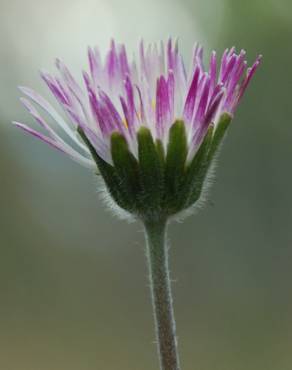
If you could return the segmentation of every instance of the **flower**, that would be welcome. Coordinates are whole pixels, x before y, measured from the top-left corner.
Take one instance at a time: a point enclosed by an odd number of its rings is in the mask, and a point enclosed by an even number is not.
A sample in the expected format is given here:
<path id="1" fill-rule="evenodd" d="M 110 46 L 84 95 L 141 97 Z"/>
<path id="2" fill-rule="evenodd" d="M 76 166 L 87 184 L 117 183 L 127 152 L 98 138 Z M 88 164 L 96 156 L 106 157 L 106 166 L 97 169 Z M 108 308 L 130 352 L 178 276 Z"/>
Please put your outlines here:
<path id="1" fill-rule="evenodd" d="M 212 51 L 208 70 L 203 67 L 203 47 L 195 45 L 189 72 L 187 71 L 177 43 L 169 39 L 168 43 L 150 45 L 145 49 L 143 41 L 140 43 L 138 60 L 129 61 L 125 47 L 112 42 L 108 53 L 103 63 L 98 49 L 88 49 L 89 73 L 83 71 L 84 89 L 79 85 L 65 65 L 58 59 L 56 64 L 60 76 L 55 77 L 43 71 L 41 75 L 66 115 L 66 120 L 42 97 L 30 88 L 19 87 L 25 97 L 20 100 L 46 133 L 42 133 L 18 122 L 13 123 L 19 127 L 68 155 L 76 161 L 90 168 L 98 167 L 112 196 L 121 207 L 131 211 L 141 209 L 141 204 L 120 198 L 130 198 L 141 190 L 142 199 L 149 201 L 145 187 L 157 193 L 162 185 L 152 180 L 151 176 L 161 176 L 152 168 L 165 165 L 162 183 L 171 184 L 168 196 L 164 194 L 162 198 L 176 197 L 182 186 L 180 176 L 192 184 L 192 189 L 201 177 L 200 183 L 204 181 L 208 167 L 231 119 L 244 93 L 260 62 L 260 55 L 251 68 L 247 68 L 244 49 L 237 55 L 234 48 L 224 50 L 218 69 L 216 53 Z M 47 123 L 31 102 L 38 105 L 52 118 L 68 137 L 70 144 L 61 137 L 57 130 Z M 169 213 L 176 213 L 197 200 L 195 196 L 177 206 L 176 202 L 168 202 Z M 148 185 L 135 183 L 135 178 L 141 177 L 141 166 L 148 174 Z M 192 179 L 187 180 L 187 169 L 196 166 L 196 181 L 192 173 Z M 117 172 L 116 189 L 112 190 L 113 173 L 109 174 L 113 169 Z M 206 159 L 198 166 L 198 155 Z M 198 167 L 205 167 L 203 173 L 198 174 Z M 156 205 L 161 203 L 154 196 Z M 128 191 L 131 196 L 124 197 Z M 133 179 L 129 179 L 131 171 Z"/>

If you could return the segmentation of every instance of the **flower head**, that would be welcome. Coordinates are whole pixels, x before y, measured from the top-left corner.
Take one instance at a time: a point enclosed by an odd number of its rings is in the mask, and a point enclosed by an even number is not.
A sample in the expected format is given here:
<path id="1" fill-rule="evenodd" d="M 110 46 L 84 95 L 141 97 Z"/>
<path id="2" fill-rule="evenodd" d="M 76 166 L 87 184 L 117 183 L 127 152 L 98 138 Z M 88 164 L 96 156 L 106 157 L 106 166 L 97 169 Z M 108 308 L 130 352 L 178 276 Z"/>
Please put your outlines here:
<path id="1" fill-rule="evenodd" d="M 143 42 L 139 43 L 139 58 L 129 61 L 124 45 L 117 45 L 113 40 L 104 62 L 97 48 L 88 50 L 89 72 L 83 72 L 84 88 L 79 85 L 67 68 L 60 60 L 55 61 L 60 76 L 54 77 L 44 71 L 41 75 L 63 110 L 66 118 L 62 117 L 45 99 L 31 89 L 24 87 L 19 88 L 26 97 L 20 100 L 44 130 L 45 134 L 34 130 L 21 123 L 13 122 L 19 127 L 65 153 L 81 164 L 93 168 L 97 165 L 112 196 L 121 207 L 131 211 L 141 212 L 141 204 L 152 197 L 152 207 L 167 208 L 170 214 L 186 208 L 196 201 L 200 194 L 193 195 L 194 187 L 199 194 L 198 182 L 203 183 L 208 167 L 239 102 L 245 91 L 260 62 L 260 55 L 250 69 L 246 67 L 245 50 L 236 55 L 235 48 L 225 49 L 219 64 L 215 52 L 211 54 L 209 68 L 205 69 L 203 63 L 203 48 L 197 44 L 194 48 L 193 56 L 188 72 L 178 48 L 178 44 L 170 39 L 167 44 L 149 45 L 146 49 Z M 71 144 L 64 140 L 54 128 L 47 123 L 34 106 L 32 102 L 44 110 L 65 133 Z M 178 207 L 176 199 L 182 188 L 186 194 L 180 199 Z M 139 201 L 125 198 L 135 198 L 135 194 L 142 194 Z M 151 187 L 151 196 L 146 195 Z M 168 205 L 164 207 L 165 198 Z"/>

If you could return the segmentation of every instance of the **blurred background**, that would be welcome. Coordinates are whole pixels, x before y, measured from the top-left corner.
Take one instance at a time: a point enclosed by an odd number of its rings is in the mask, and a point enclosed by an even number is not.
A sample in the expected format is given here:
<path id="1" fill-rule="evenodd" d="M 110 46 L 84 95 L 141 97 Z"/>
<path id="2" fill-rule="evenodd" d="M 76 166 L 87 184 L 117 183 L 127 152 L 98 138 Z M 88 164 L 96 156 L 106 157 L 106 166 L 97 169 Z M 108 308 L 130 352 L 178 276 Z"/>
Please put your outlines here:
<path id="1" fill-rule="evenodd" d="M 222 151 L 214 185 L 205 209 L 182 224 L 173 224 L 170 231 L 172 272 L 182 370 L 288 370 L 292 368 L 292 247 L 291 166 L 292 146 L 291 97 L 292 79 L 291 68 L 292 4 L 290 0 L 146 0 L 58 0 L 0 0 L 0 170 L 0 370 L 158 370 L 141 226 L 117 220 L 105 209 L 97 196 L 96 181 L 91 173 L 33 138 L 26 136 L 9 123 L 14 120 L 30 123 L 31 119 L 19 103 L 17 85 L 29 85 L 52 99 L 38 76 L 38 69 L 43 68 L 53 71 L 53 63 L 56 56 L 64 60 L 77 76 L 85 65 L 87 45 L 99 45 L 104 51 L 112 37 L 127 44 L 129 51 L 134 49 L 142 35 L 146 41 L 165 39 L 170 35 L 178 36 L 184 56 L 188 58 L 194 40 L 205 44 L 207 57 L 211 49 L 222 50 L 233 45 L 247 50 L 250 64 L 260 52 L 264 59 L 237 113 Z"/>

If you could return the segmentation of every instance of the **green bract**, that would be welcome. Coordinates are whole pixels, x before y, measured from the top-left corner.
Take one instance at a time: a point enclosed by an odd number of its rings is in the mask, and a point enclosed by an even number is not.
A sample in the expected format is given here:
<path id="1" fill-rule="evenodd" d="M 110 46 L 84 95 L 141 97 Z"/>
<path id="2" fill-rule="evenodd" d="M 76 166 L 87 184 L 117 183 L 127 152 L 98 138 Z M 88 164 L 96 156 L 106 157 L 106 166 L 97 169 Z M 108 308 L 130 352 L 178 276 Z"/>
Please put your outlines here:
<path id="1" fill-rule="evenodd" d="M 139 218 L 145 220 L 149 219 L 173 216 L 194 205 L 200 198 L 209 168 L 220 145 L 231 120 L 231 116 L 224 112 L 215 128 L 213 124 L 209 125 L 208 130 L 200 146 L 191 161 L 187 162 L 188 149 L 185 125 L 182 120 L 175 121 L 169 130 L 169 135 L 167 149 L 165 154 L 161 141 L 153 141 L 152 134 L 148 128 L 143 126 L 137 131 L 138 159 L 130 151 L 126 140 L 120 132 L 114 132 L 111 136 L 111 150 L 113 166 L 106 162 L 98 155 L 80 128 L 79 132 L 90 151 L 94 159 L 110 195 L 118 206 Z"/>

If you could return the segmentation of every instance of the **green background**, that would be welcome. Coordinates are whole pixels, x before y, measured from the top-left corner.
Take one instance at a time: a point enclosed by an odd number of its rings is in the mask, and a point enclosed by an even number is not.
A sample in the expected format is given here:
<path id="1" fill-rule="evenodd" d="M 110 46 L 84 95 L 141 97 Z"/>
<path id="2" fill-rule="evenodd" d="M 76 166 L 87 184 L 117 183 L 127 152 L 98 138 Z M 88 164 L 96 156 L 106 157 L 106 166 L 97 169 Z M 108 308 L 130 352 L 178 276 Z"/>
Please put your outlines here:
<path id="1" fill-rule="evenodd" d="M 77 75 L 86 63 L 86 46 L 99 44 L 104 51 L 112 35 L 133 50 L 142 35 L 147 42 L 165 38 L 169 35 L 179 36 L 183 53 L 188 59 L 193 41 L 204 43 L 208 56 L 211 49 L 222 50 L 233 45 L 247 50 L 250 64 L 260 52 L 265 58 L 237 112 L 221 154 L 215 182 L 204 210 L 180 224 L 173 224 L 170 231 L 172 272 L 182 370 L 288 370 L 292 368 L 292 247 L 291 166 L 292 144 L 291 99 L 292 77 L 291 66 L 292 6 L 290 1 L 262 0 L 210 0 L 156 1 L 112 0 L 6 1 L 0 0 L 0 170 L 0 370 L 158 370 L 145 262 L 142 226 L 117 220 L 106 210 L 97 196 L 96 181 L 91 173 L 34 139 L 24 135 L 9 123 L 14 120 L 30 123 L 31 119 L 19 103 L 17 85 L 28 85 L 50 97 L 38 76 L 38 69 L 43 67 L 53 71 L 54 56 L 60 56 Z"/>

